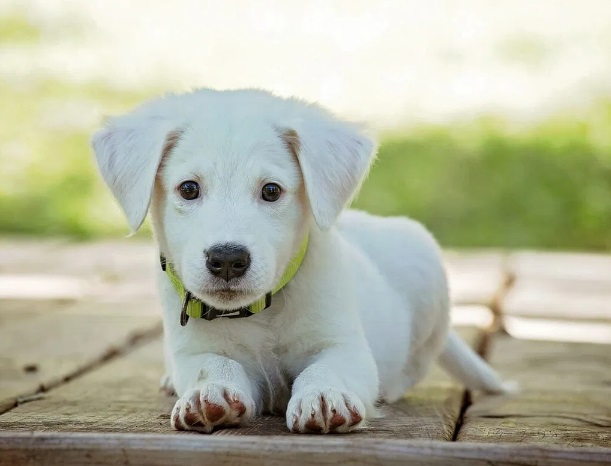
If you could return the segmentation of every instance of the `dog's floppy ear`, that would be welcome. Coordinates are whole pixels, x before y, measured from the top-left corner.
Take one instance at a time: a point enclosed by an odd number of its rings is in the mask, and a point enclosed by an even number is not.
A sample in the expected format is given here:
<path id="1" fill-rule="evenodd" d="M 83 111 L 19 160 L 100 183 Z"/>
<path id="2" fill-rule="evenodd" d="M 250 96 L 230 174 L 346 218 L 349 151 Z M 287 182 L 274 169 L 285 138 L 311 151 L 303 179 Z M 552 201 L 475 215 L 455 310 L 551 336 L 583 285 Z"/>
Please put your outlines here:
<path id="1" fill-rule="evenodd" d="M 314 218 L 321 229 L 326 230 L 331 227 L 344 207 L 356 193 L 371 164 L 377 144 L 356 125 L 340 121 L 321 112 L 309 118 L 301 118 L 285 128 L 279 128 L 280 133 L 288 148 L 297 158 L 303 175 L 306 191 Z"/>
<path id="2" fill-rule="evenodd" d="M 158 116 L 148 116 L 142 112 L 136 112 L 111 119 L 104 128 L 95 133 L 91 141 L 99 168 L 103 178 L 121 207 L 133 232 L 137 231 L 145 219 L 149 207 L 156 175 L 162 158 L 170 152 L 178 142 L 182 133 L 176 127 L 176 122 Z"/>

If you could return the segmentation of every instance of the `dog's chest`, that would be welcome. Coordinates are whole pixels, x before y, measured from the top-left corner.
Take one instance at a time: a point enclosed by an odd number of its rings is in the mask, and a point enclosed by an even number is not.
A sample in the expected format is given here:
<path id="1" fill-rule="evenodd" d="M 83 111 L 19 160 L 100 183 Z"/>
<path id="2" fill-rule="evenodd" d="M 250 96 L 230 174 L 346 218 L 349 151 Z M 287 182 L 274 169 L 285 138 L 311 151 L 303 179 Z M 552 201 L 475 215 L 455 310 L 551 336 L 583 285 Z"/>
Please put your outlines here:
<path id="1" fill-rule="evenodd" d="M 238 319 L 220 319 L 207 326 L 205 334 L 193 339 L 201 348 L 201 352 L 213 351 L 240 362 L 246 369 L 250 376 L 255 378 L 263 389 L 264 410 L 272 412 L 282 412 L 286 407 L 290 394 L 290 389 L 295 376 L 300 373 L 306 362 L 323 349 L 315 337 L 317 332 L 312 333 L 312 325 L 304 321 L 305 316 L 294 315 L 285 305 L 281 297 L 269 308 L 254 316 Z"/>
<path id="2" fill-rule="evenodd" d="M 233 349 L 241 354 L 234 354 L 235 358 L 241 361 L 250 368 L 263 390 L 263 399 L 265 411 L 276 413 L 283 412 L 289 399 L 293 373 L 283 357 L 283 349 L 281 345 L 282 326 L 274 314 L 272 308 L 259 315 L 247 319 L 247 323 L 237 340 L 241 341 Z"/>

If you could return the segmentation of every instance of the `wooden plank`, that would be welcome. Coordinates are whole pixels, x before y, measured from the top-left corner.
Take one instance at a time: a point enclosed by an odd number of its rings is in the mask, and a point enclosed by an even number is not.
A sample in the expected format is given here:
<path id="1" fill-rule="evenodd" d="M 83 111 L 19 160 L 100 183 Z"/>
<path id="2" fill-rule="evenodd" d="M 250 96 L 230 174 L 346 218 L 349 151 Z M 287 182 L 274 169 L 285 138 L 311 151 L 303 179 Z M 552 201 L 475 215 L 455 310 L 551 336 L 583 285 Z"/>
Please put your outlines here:
<path id="1" fill-rule="evenodd" d="M 1 296 L 3 277 L 20 278 L 24 284 L 29 277 L 34 285 L 44 275 L 53 276 L 53 287 L 58 299 L 62 297 L 59 288 L 63 288 L 64 299 L 73 299 L 93 296 L 99 300 L 138 299 L 143 296 L 151 296 L 154 292 L 154 271 L 157 264 L 154 243 L 133 239 L 125 239 L 88 243 L 64 243 L 57 241 L 17 241 L 18 247 L 12 241 L 0 240 L 0 298 Z M 480 305 L 491 306 L 506 281 L 505 266 L 505 255 L 495 251 L 479 251 L 465 252 L 447 251 L 444 256 L 448 271 L 453 302 L 459 305 Z M 41 298 L 49 299 L 54 297 L 41 294 Z M 29 291 L 31 296 L 36 287 L 32 286 Z"/>
<path id="2" fill-rule="evenodd" d="M 457 305 L 452 307 L 450 315 L 452 325 L 456 327 L 475 327 L 483 329 L 489 329 L 494 325 L 495 316 L 489 307 L 481 305 Z"/>
<path id="3" fill-rule="evenodd" d="M 43 241 L 36 243 L 29 241 L 0 241 L 0 299 L 71 299 L 94 298 L 100 301 L 114 302 L 151 297 L 155 295 L 154 276 L 155 268 L 159 265 L 153 242 L 126 239 L 88 243 L 63 243 L 56 241 Z"/>
<path id="4" fill-rule="evenodd" d="M 611 284 L 611 254 L 604 254 L 568 253 L 540 252 L 528 251 L 512 253 L 508 258 L 507 267 L 517 276 L 527 278 L 534 278 L 579 283 L 592 286 L 597 284 L 604 286 Z"/>
<path id="5" fill-rule="evenodd" d="M 0 430 L 25 431 L 162 433 L 180 435 L 170 430 L 169 415 L 176 398 L 163 396 L 159 390 L 159 379 L 163 372 L 163 359 L 161 341 L 155 341 L 147 344 L 130 353 L 83 376 L 44 394 L 43 398 L 26 403 L 0 416 Z M 385 417 L 372 420 L 364 431 L 353 435 L 360 437 L 451 440 L 453 436 L 456 422 L 460 412 L 464 390 L 436 367 L 424 382 L 408 393 L 404 399 L 390 406 L 383 407 Z M 282 417 L 265 416 L 254 421 L 250 426 L 238 429 L 218 430 L 214 436 L 289 435 Z M 460 331 L 473 345 L 478 341 L 479 331 L 472 328 Z"/>
<path id="6" fill-rule="evenodd" d="M 43 257 L 50 251 L 58 247 L 63 242 L 56 240 L 24 239 L 20 237 L 10 237 L 8 238 L 0 238 L 0 273 L 4 273 L 22 265 L 28 263 L 32 263 L 36 258 Z"/>
<path id="7" fill-rule="evenodd" d="M 134 272 L 140 273 L 147 270 L 155 261 L 155 248 L 153 242 L 134 239 L 109 240 L 93 242 L 64 242 L 56 240 L 31 240 L 7 239 L 0 239 L 0 273 L 13 273 L 20 274 L 33 272 L 60 275 L 71 275 L 78 276 L 108 273 L 114 275 L 129 277 Z"/>
<path id="8" fill-rule="evenodd" d="M 609 464 L 611 448 L 576 448 L 507 444 L 481 444 L 435 441 L 417 441 L 368 438 L 352 435 L 332 436 L 246 437 L 220 437 L 195 435 L 98 434 L 58 434 L 38 433 L 8 434 L 0 432 L 0 466 L 17 465 L 37 465 L 80 466 L 84 464 L 109 465 L 123 464 L 152 466 L 174 464 L 185 466 L 207 464 L 221 466 L 253 466 L 290 464 L 297 466 L 313 466 L 323 464 L 396 466 L 410 464 L 440 466 L 454 465 L 459 466 L 513 466 L 518 465 L 557 466 Z"/>
<path id="9" fill-rule="evenodd" d="M 515 316 L 575 320 L 603 321 L 611 322 L 611 255 L 572 254 L 562 253 L 518 253 L 510 256 L 508 267 L 516 278 L 514 285 L 503 302 L 503 310 L 505 314 Z"/>
<path id="10" fill-rule="evenodd" d="M 163 351 L 159 337 L 153 341 L 143 345 L 127 355 L 99 367 L 84 375 L 43 394 L 42 398 L 23 404 L 0 416 L 0 430 L 108 432 L 116 431 L 127 432 L 170 432 L 169 415 L 175 399 L 160 394 L 159 381 L 163 372 Z"/>
<path id="11" fill-rule="evenodd" d="M 458 437 L 459 441 L 492 443 L 497 442 L 533 443 L 549 445 L 582 446 L 611 446 L 611 380 L 609 374 L 611 363 L 611 345 L 601 345 L 556 342 L 522 341 L 506 336 L 497 335 L 493 340 L 493 347 L 490 361 L 506 378 L 518 381 L 521 390 L 516 394 L 500 397 L 478 396 L 466 412 Z"/>
<path id="12" fill-rule="evenodd" d="M 503 307 L 505 315 L 572 320 L 583 320 L 599 322 L 611 322 L 611 285 L 606 289 L 591 289 L 575 288 L 572 283 L 538 281 L 534 280 L 530 281 L 518 277 L 514 286 L 504 300 Z"/>
<path id="13" fill-rule="evenodd" d="M 524 317 L 504 316 L 504 328 L 511 336 L 522 339 L 543 340 L 607 344 L 611 344 L 611 322 L 606 323 L 602 322 L 563 320 Z"/>
<path id="14" fill-rule="evenodd" d="M 41 310 L 34 306 L 30 309 L 22 309 L 20 313 L 3 311 L 0 316 L 0 412 L 12 408 L 20 399 L 50 388 L 100 362 L 130 346 L 135 339 L 160 333 L 159 317 L 150 310 L 157 304 L 142 302 L 149 312 L 132 313 L 133 304 L 123 305 L 80 302 L 75 304 L 64 305 L 57 303 L 53 306 L 48 304 Z M 3 302 L 2 307 L 8 307 Z"/>
<path id="15" fill-rule="evenodd" d="M 503 253 L 495 251 L 472 251 L 466 252 L 444 251 L 444 259 L 449 279 L 450 290 L 453 303 L 459 305 L 482 305 L 494 308 L 494 304 L 500 291 L 506 286 L 507 278 L 505 263 L 506 259 Z"/>
<path id="16" fill-rule="evenodd" d="M 0 240 L 0 412 L 10 409 L 20 400 L 50 388 L 106 359 L 131 345 L 133 340 L 143 336 L 160 333 L 159 307 L 154 289 L 154 269 L 157 260 L 152 244 L 133 241 L 109 241 L 97 243 L 64 243 L 60 241 L 11 240 Z"/>

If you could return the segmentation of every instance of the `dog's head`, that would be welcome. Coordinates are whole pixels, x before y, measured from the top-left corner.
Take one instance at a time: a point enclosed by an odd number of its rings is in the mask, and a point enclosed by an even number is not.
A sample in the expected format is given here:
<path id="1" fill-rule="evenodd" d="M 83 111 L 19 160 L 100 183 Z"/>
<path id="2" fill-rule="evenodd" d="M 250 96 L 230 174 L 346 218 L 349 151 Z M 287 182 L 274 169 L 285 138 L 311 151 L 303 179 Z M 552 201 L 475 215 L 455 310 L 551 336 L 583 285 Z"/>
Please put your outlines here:
<path id="1" fill-rule="evenodd" d="M 370 165 L 375 145 L 357 126 L 340 121 L 319 107 L 291 99 L 282 99 L 262 91 L 224 91 L 200 90 L 189 94 L 173 95 L 152 101 L 123 116 L 112 119 L 92 139 L 98 165 L 104 179 L 122 208 L 133 231 L 138 230 L 151 206 L 154 230 L 161 250 L 172 263 L 185 286 L 200 299 L 219 309 L 233 309 L 250 304 L 273 289 L 310 228 L 329 229 L 358 188 Z"/>

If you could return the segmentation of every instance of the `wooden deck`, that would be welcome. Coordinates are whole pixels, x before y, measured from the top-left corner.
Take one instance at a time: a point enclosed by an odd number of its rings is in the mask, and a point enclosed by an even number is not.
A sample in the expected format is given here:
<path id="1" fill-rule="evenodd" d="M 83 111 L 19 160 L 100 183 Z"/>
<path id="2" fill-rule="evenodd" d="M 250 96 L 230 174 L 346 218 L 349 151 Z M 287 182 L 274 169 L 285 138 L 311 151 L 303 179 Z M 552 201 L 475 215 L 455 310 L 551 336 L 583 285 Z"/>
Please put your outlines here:
<path id="1" fill-rule="evenodd" d="M 471 394 L 436 368 L 425 381 L 396 404 L 384 407 L 385 417 L 371 421 L 365 430 L 350 435 L 299 436 L 288 433 L 281 418 L 264 417 L 245 428 L 218 431 L 209 436 L 170 430 L 169 415 L 175 399 L 159 393 L 158 382 L 163 370 L 160 317 L 152 279 L 156 259 L 152 244 L 126 241 L 85 244 L 0 240 L 0 465 L 31 464 L 253 465 L 378 464 L 425 464 L 454 465 L 527 464 L 532 465 L 611 464 L 611 256 L 569 254 L 477 252 L 447 252 L 454 302 L 453 320 L 465 338 L 508 379 L 518 381 L 522 391 L 512 396 L 494 397 Z"/>

